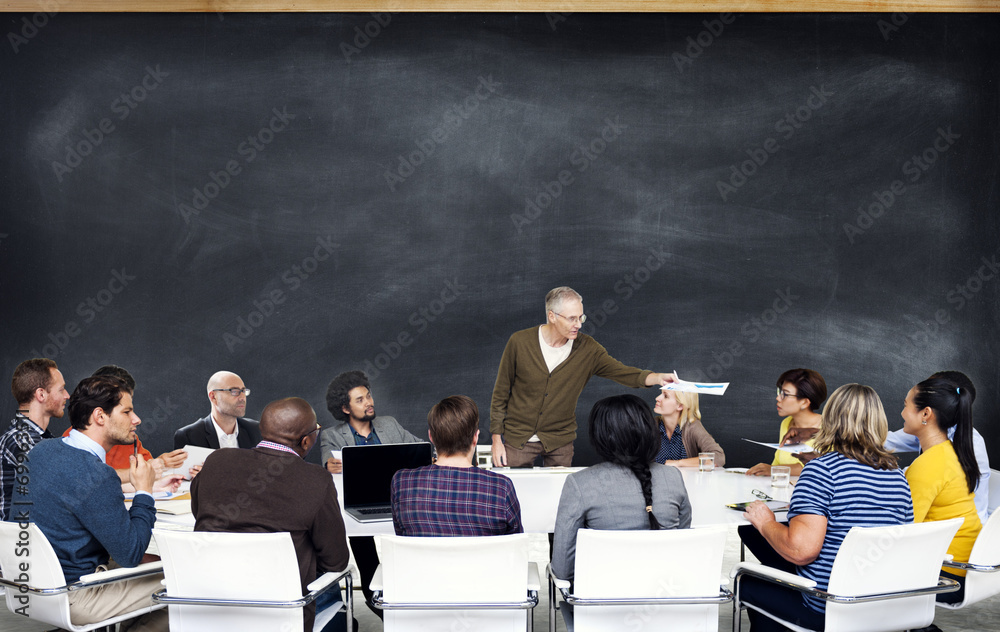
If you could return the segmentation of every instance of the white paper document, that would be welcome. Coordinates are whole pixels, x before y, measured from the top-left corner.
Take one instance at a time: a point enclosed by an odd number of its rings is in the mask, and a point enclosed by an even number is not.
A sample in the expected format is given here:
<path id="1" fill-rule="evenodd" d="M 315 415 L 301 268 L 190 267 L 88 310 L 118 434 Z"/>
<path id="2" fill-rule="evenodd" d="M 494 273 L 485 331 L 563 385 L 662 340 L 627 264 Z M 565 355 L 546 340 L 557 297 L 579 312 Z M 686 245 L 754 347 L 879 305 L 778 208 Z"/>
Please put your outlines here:
<path id="1" fill-rule="evenodd" d="M 772 449 L 784 451 L 794 454 L 814 452 L 816 450 L 813 446 L 803 443 L 785 445 L 783 446 L 778 443 L 769 443 L 756 441 L 744 438 L 743 440 L 760 445 L 768 447 Z"/>
<path id="2" fill-rule="evenodd" d="M 187 456 L 181 467 L 175 469 L 171 471 L 182 475 L 187 479 L 190 479 L 189 471 L 192 466 L 203 464 L 208 455 L 215 451 L 214 449 L 197 446 L 185 445 L 183 449 L 187 452 Z"/>
<path id="3" fill-rule="evenodd" d="M 662 390 L 689 392 L 703 394 L 717 395 L 721 396 L 725 393 L 730 383 L 711 383 L 691 382 L 680 379 L 675 373 L 677 380 L 661 387 Z"/>

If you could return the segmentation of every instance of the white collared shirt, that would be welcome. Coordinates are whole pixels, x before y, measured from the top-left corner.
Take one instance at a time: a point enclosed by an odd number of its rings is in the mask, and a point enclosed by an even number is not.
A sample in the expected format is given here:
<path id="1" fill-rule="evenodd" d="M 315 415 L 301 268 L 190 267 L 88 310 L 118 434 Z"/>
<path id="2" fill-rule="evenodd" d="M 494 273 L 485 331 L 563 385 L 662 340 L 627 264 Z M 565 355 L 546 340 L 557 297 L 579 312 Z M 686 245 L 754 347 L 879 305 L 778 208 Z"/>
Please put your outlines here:
<path id="1" fill-rule="evenodd" d="M 212 422 L 218 438 L 220 448 L 239 448 L 238 440 L 239 426 L 237 421 L 232 434 L 227 434 L 218 424 L 215 420 L 213 412 L 212 417 Z"/>

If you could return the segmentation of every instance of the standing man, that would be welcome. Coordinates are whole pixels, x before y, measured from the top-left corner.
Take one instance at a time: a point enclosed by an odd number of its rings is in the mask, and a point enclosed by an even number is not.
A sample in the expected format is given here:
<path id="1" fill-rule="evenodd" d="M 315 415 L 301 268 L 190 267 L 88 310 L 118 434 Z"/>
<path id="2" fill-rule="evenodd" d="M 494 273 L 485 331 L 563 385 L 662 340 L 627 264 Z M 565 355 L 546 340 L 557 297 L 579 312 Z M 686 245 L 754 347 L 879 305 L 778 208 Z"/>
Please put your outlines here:
<path id="1" fill-rule="evenodd" d="M 512 481 L 506 476 L 474 466 L 473 462 L 479 435 L 479 414 L 477 404 L 468 396 L 456 395 L 442 400 L 432 408 L 428 415 L 428 435 L 439 455 L 435 463 L 420 468 L 398 470 L 392 479 L 391 498 L 394 529 L 397 535 L 416 536 L 484 536 L 503 535 L 523 532 L 520 507 Z"/>
<path id="2" fill-rule="evenodd" d="M 289 531 L 297 556 L 303 593 L 321 573 L 346 569 L 349 559 L 344 525 L 332 477 L 319 466 L 305 462 L 304 458 L 316 443 L 319 429 L 314 410 L 305 400 L 293 397 L 272 402 L 263 410 L 259 427 L 263 438 L 253 450 L 218 450 L 208 457 L 201 472 L 192 482 L 192 511 L 196 520 L 195 531 L 272 533 Z M 316 604 L 307 606 L 304 631 L 312 631 Z"/>
<path id="3" fill-rule="evenodd" d="M 516 332 L 510 337 L 502 356 L 492 398 L 490 428 L 492 435 L 492 458 L 495 466 L 523 467 L 531 465 L 538 456 L 543 456 L 543 466 L 571 466 L 577 427 L 575 412 L 578 399 L 587 381 L 594 375 L 610 379 L 629 387 L 664 385 L 677 379 L 673 374 L 656 373 L 627 366 L 610 356 L 603 346 L 579 331 L 586 319 L 580 294 L 568 287 L 558 287 L 548 292 L 545 302 L 547 320 L 545 324 Z"/>
<path id="4" fill-rule="evenodd" d="M 14 484 L 19 467 L 23 467 L 28 452 L 41 440 L 52 436 L 47 429 L 50 417 L 63 418 L 66 402 L 70 396 L 65 387 L 65 381 L 55 362 L 47 358 L 34 358 L 23 362 L 15 369 L 12 380 L 12 394 L 19 407 L 7 431 L 0 435 L 0 520 L 12 520 L 11 506 Z"/>
<path id="5" fill-rule="evenodd" d="M 114 377 L 89 377 L 81 381 L 69 399 L 69 412 L 73 429 L 68 437 L 40 442 L 29 454 L 30 476 L 26 485 L 18 485 L 16 503 L 24 502 L 30 513 L 26 518 L 35 523 L 50 542 L 69 584 L 108 565 L 110 557 L 120 567 L 134 567 L 141 562 L 150 540 L 156 513 L 153 498 L 155 470 L 146 460 L 132 456 L 130 460 L 130 481 L 137 490 L 130 509 L 126 510 L 119 477 L 105 462 L 106 452 L 114 446 L 132 444 L 136 437 L 135 429 L 141 422 L 132 407 L 132 399 L 124 382 Z M 162 573 L 70 592 L 69 603 L 72 624 L 80 626 L 97 622 L 151 605 L 151 595 L 161 587 Z M 167 611 L 163 609 L 141 616 L 129 630 L 168 631 Z M 167 489 L 176 489 L 180 476 L 165 479 Z"/>
<path id="6" fill-rule="evenodd" d="M 329 384 L 326 397 L 328 410 L 338 423 L 322 431 L 320 437 L 322 454 L 327 470 L 334 474 L 343 472 L 343 461 L 332 453 L 341 450 L 346 446 L 421 442 L 422 440 L 407 431 L 391 416 L 376 416 L 369 380 L 362 371 L 348 371 L 338 375 Z M 372 604 L 372 592 L 369 586 L 379 562 L 373 536 L 353 536 L 348 539 L 361 577 L 361 585 L 368 607 L 381 619 L 384 613 Z"/>
<path id="7" fill-rule="evenodd" d="M 250 390 L 246 388 L 242 379 L 233 372 L 221 371 L 212 375 L 207 386 L 208 395 L 212 409 L 209 415 L 176 431 L 174 435 L 174 450 L 181 449 L 186 445 L 190 445 L 215 449 L 224 448 L 254 448 L 261 440 L 258 422 L 244 417 L 247 400 Z"/>

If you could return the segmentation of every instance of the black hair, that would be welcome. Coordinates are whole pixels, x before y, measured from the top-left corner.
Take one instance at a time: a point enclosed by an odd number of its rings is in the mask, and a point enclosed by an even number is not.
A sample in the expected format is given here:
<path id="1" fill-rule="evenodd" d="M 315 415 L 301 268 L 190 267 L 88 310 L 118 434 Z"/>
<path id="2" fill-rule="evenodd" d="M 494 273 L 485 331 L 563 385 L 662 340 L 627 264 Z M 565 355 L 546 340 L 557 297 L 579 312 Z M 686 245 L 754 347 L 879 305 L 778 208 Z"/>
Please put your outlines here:
<path id="1" fill-rule="evenodd" d="M 809 408 L 816 413 L 827 397 L 827 386 L 822 375 L 814 370 L 799 368 L 784 371 L 778 379 L 776 385 L 780 390 L 786 382 L 795 386 L 797 390 L 796 399 L 808 398 L 810 402 Z"/>
<path id="2" fill-rule="evenodd" d="M 106 365 L 97 369 L 92 375 L 93 377 L 106 376 L 115 377 L 123 381 L 128 389 L 130 394 L 134 394 L 136 383 L 132 375 L 125 369 L 116 365 Z"/>
<path id="3" fill-rule="evenodd" d="M 336 376 L 329 385 L 326 396 L 327 408 L 334 418 L 341 421 L 347 421 L 349 415 L 343 411 L 343 407 L 348 407 L 350 390 L 362 386 L 371 391 L 370 383 L 364 372 L 355 370 L 342 373 Z"/>
<path id="4" fill-rule="evenodd" d="M 68 404 L 68 408 L 72 428 L 83 432 L 90 424 L 90 418 L 93 411 L 98 408 L 104 410 L 106 414 L 111 415 L 112 411 L 121 401 L 123 394 L 129 393 L 127 384 L 119 378 L 108 376 L 91 377 L 81 380 L 71 395 Z"/>
<path id="5" fill-rule="evenodd" d="M 651 530 L 662 528 L 651 510 L 653 502 L 650 464 L 654 459 L 658 450 L 659 434 L 657 423 L 648 405 L 636 395 L 626 394 L 601 399 L 594 404 L 589 417 L 589 435 L 591 443 L 597 452 L 604 460 L 629 468 L 640 482 Z"/>
<path id="6" fill-rule="evenodd" d="M 939 429 L 946 433 L 950 428 L 955 427 L 952 443 L 967 482 L 969 492 L 973 494 L 979 482 L 980 472 L 974 453 L 972 432 L 973 428 L 972 409 L 975 391 L 967 377 L 960 373 L 958 380 L 936 374 L 916 385 L 913 400 L 918 411 L 928 407 L 935 412 Z"/>

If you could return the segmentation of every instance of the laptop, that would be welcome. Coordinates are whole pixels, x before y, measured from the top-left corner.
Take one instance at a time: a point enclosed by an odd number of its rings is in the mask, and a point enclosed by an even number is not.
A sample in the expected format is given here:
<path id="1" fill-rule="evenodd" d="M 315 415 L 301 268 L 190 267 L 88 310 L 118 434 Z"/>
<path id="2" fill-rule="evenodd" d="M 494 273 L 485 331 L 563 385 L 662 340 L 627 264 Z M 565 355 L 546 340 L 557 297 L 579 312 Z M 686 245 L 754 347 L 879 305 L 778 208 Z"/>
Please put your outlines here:
<path id="1" fill-rule="evenodd" d="M 343 499 L 345 511 L 359 522 L 366 523 L 392 520 L 390 490 L 392 477 L 399 469 L 409 469 L 430 465 L 432 461 L 432 447 L 429 442 L 417 443 L 347 446 L 342 449 L 343 473 Z"/>

